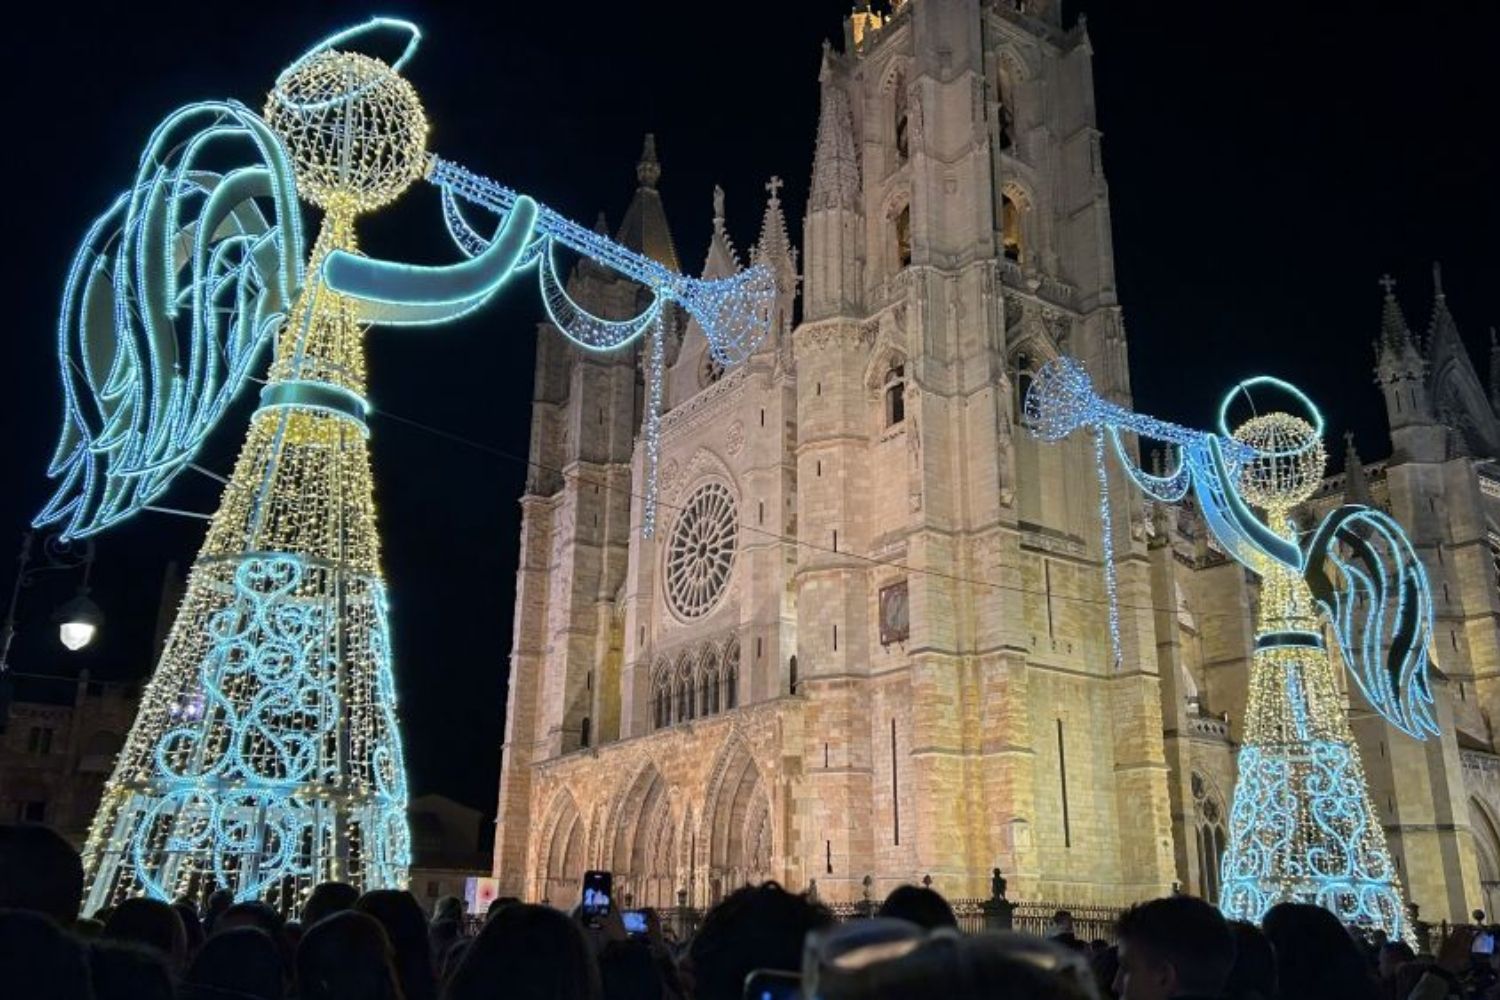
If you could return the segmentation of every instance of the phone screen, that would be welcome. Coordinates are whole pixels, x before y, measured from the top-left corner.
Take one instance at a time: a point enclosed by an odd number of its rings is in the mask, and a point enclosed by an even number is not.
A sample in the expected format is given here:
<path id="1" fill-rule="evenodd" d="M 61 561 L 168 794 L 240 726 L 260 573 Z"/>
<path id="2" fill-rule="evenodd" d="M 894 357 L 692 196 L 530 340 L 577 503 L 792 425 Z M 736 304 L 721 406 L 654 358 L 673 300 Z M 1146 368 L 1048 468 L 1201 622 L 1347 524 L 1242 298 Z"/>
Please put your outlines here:
<path id="1" fill-rule="evenodd" d="M 775 970 L 762 969 L 753 971 L 747 976 L 742 996 L 744 1000 L 801 1000 L 801 976 L 795 973 Z"/>
<path id="2" fill-rule="evenodd" d="M 622 912 L 623 925 L 628 935 L 645 935 L 647 931 L 646 913 L 639 910 L 627 910 Z"/>
<path id="3" fill-rule="evenodd" d="M 608 915 L 611 911 L 612 899 L 612 873 L 605 871 L 589 871 L 584 874 L 581 912 L 585 918 L 598 919 Z"/>

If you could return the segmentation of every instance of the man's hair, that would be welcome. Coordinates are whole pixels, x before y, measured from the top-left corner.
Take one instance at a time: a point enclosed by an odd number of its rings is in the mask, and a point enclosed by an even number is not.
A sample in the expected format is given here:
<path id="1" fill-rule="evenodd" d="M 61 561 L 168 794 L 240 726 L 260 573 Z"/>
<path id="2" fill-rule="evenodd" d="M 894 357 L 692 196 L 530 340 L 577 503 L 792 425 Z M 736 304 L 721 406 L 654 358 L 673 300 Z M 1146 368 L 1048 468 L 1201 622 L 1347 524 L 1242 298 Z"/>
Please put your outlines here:
<path id="1" fill-rule="evenodd" d="M 709 911 L 690 948 L 696 1000 L 739 1000 L 747 974 L 761 968 L 796 972 L 800 969 L 806 933 L 832 924 L 831 912 L 801 895 L 792 894 L 771 880 L 758 886 L 746 886 L 731 893 Z"/>
<path id="2" fill-rule="evenodd" d="M 1180 895 L 1150 901 L 1132 906 L 1117 921 L 1117 935 L 1122 943 L 1145 952 L 1150 958 L 1172 964 L 1176 972 L 1178 988 L 1183 993 L 1217 994 L 1222 992 L 1235 961 L 1235 942 L 1227 923 L 1215 907 L 1196 897 Z"/>
<path id="3" fill-rule="evenodd" d="M 957 927 L 957 920 L 948 902 L 937 892 L 929 888 L 903 884 L 889 894 L 878 911 L 878 916 L 903 919 L 929 930 L 941 927 Z"/>
<path id="4" fill-rule="evenodd" d="M 41 913 L 67 926 L 78 918 L 83 890 L 83 868 L 79 852 L 55 830 L 39 824 L 0 825 L 0 907 Z"/>

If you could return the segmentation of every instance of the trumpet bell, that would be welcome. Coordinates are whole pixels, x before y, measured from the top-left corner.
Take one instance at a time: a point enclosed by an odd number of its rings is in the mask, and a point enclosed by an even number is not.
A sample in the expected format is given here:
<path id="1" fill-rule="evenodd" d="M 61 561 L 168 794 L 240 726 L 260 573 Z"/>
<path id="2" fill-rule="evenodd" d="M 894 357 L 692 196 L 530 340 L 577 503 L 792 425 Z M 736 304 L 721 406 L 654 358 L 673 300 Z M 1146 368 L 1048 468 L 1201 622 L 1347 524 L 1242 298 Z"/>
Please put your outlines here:
<path id="1" fill-rule="evenodd" d="M 1090 416 L 1102 402 L 1093 389 L 1091 380 L 1080 362 L 1070 357 L 1062 356 L 1047 362 L 1034 374 L 1024 401 L 1024 421 L 1034 434 L 1045 441 L 1061 441 L 1080 426 L 1091 423 Z"/>

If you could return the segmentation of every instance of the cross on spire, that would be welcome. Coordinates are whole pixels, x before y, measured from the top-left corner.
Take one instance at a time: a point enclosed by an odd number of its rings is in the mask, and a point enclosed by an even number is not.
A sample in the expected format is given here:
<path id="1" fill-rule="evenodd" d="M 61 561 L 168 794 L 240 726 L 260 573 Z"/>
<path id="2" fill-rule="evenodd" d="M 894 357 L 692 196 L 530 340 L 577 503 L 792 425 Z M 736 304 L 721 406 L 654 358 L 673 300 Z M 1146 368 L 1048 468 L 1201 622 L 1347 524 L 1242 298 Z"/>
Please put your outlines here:
<path id="1" fill-rule="evenodd" d="M 779 199 L 779 189 L 785 185 L 779 176 L 773 175 L 765 185 L 765 189 L 769 192 L 772 199 Z"/>
<path id="2" fill-rule="evenodd" d="M 1393 295 L 1393 290 L 1397 282 L 1388 273 L 1383 275 L 1379 280 L 1379 284 L 1383 287 L 1387 296 Z"/>

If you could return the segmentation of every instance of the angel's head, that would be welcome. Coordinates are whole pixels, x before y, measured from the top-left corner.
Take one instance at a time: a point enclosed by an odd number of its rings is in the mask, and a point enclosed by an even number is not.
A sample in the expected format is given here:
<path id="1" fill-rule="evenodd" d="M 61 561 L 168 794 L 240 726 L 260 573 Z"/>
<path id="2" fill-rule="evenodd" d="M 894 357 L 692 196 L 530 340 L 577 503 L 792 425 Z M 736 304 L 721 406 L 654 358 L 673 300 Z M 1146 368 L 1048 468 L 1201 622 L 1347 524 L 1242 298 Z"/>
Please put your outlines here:
<path id="1" fill-rule="evenodd" d="M 327 211 L 367 212 L 392 201 L 425 171 L 428 124 L 417 92 L 396 70 L 376 57 L 326 48 L 310 53 L 283 72 L 268 96 L 263 116 L 285 144 L 293 161 L 298 189 L 303 196 Z"/>

